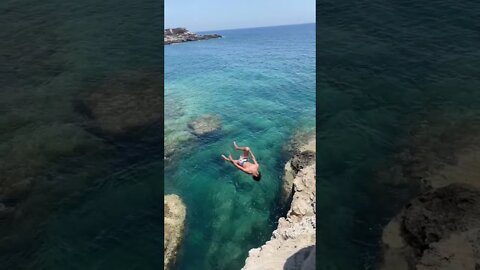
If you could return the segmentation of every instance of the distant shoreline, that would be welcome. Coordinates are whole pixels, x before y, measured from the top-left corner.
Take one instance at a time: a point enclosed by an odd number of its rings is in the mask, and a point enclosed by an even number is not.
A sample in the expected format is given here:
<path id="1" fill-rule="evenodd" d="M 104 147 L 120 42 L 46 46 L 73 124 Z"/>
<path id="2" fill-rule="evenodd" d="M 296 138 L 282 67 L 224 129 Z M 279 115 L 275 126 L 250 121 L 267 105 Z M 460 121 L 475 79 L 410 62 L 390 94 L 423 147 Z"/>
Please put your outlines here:
<path id="1" fill-rule="evenodd" d="M 222 36 L 218 34 L 210 34 L 202 35 L 188 31 L 186 28 L 169 28 L 164 30 L 164 45 L 168 45 L 177 43 L 181 43 L 195 41 L 213 39 L 217 38 L 221 38 Z"/>

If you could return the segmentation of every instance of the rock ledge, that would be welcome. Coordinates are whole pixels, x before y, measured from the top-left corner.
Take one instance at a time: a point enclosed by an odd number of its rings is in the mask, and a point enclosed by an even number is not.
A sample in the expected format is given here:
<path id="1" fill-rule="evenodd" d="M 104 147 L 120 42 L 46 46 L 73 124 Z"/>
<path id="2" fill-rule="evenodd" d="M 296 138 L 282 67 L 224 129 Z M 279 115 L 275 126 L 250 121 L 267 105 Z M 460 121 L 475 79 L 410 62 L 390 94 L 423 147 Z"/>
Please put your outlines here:
<path id="1" fill-rule="evenodd" d="M 270 240 L 265 243 L 262 247 L 250 250 L 244 266 L 242 269 L 247 270 L 279 270 L 277 269 L 292 270 L 296 269 L 305 270 L 311 270 L 315 269 L 316 214 L 315 210 L 316 206 L 315 171 L 315 138 L 314 135 L 308 140 L 301 147 L 297 149 L 300 154 L 306 152 L 304 148 L 309 148 L 309 160 L 302 154 L 303 166 L 297 166 L 292 175 L 293 195 L 291 206 L 286 216 L 279 219 L 278 225 L 277 229 L 273 232 Z M 294 160 L 299 157 L 295 156 L 286 164 L 296 164 Z"/>

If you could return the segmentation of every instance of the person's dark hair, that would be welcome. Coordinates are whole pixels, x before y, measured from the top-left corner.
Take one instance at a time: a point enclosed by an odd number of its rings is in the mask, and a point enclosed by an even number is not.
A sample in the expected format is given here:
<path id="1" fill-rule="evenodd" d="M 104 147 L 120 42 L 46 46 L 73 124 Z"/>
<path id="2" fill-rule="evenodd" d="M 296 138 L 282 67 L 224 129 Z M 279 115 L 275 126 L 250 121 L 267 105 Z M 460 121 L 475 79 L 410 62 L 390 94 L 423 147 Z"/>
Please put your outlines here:
<path id="1" fill-rule="evenodd" d="M 261 171 L 260 173 L 259 171 L 257 176 L 252 176 L 252 178 L 256 181 L 260 181 L 261 177 Z"/>

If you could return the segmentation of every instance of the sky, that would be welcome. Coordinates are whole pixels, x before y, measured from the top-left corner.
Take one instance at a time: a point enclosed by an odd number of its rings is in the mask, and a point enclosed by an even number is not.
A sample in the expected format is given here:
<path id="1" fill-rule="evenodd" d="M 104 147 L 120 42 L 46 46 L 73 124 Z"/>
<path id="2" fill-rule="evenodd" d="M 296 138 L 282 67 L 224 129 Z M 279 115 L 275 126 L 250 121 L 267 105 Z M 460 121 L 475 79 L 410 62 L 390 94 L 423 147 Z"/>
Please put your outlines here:
<path id="1" fill-rule="evenodd" d="M 309 23 L 315 22 L 315 0 L 165 0 L 165 28 L 181 27 L 185 27 L 191 31 L 205 31 L 270 26 Z"/>

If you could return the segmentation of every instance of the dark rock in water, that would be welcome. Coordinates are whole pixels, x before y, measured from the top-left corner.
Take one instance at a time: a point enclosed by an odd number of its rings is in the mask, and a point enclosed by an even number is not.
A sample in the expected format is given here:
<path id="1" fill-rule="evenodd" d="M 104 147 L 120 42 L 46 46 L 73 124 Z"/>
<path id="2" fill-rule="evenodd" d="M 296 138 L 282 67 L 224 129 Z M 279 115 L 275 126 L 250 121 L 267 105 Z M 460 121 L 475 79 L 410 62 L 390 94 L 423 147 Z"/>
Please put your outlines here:
<path id="1" fill-rule="evenodd" d="M 409 203 L 396 219 L 397 223 L 391 222 L 384 232 L 384 240 L 387 254 L 383 268 L 387 269 L 477 269 L 476 265 L 480 265 L 480 191 L 474 187 L 464 184 L 452 184 L 444 187 L 424 193 Z M 398 258 L 392 259 L 394 253 L 404 258 L 403 268 L 398 267 Z M 392 233 L 395 237 L 386 237 L 386 233 Z"/>
<path id="2" fill-rule="evenodd" d="M 205 40 L 217 38 L 221 38 L 223 36 L 216 34 L 201 35 L 194 33 L 190 32 L 185 28 L 171 28 L 169 29 L 165 29 L 164 32 L 164 44 L 166 45 L 175 43 L 179 43 L 191 41 Z"/>
<path id="3" fill-rule="evenodd" d="M 405 207 L 403 222 L 403 229 L 404 237 L 410 245 L 421 251 L 426 248 L 431 244 L 449 236 L 449 234 L 467 231 L 473 228 L 480 228 L 480 191 L 477 190 L 467 185 L 457 184 L 450 185 L 424 194 L 415 199 Z"/>
<path id="4" fill-rule="evenodd" d="M 199 136 L 205 135 L 213 132 L 221 128 L 221 120 L 219 116 L 215 115 L 207 114 L 195 119 L 188 124 L 188 126 L 191 130 L 191 131 L 194 135 Z"/>
<path id="5" fill-rule="evenodd" d="M 91 122 L 90 126 L 104 133 L 115 136 L 120 136 L 133 133 L 137 135 L 150 127 L 155 126 L 160 129 L 163 121 L 163 76 L 155 73 L 130 72 L 120 74 L 108 80 L 99 87 L 90 91 L 83 96 L 80 102 L 80 110 L 87 115 Z"/>

